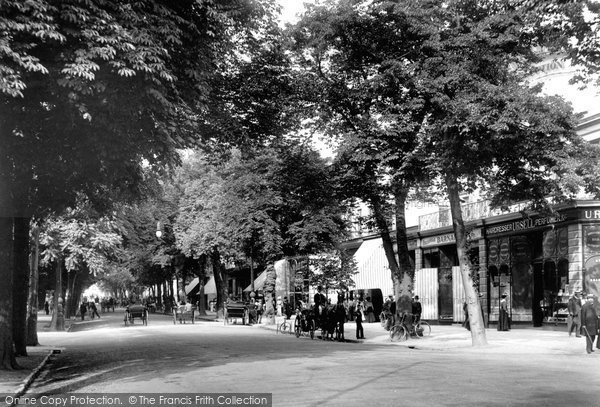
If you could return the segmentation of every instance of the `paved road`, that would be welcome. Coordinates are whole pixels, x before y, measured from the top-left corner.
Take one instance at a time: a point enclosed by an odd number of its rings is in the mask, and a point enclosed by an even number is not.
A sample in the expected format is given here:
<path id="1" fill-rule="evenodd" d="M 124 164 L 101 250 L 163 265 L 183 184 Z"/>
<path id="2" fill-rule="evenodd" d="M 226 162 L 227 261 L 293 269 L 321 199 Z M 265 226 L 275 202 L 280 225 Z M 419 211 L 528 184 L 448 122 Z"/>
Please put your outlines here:
<path id="1" fill-rule="evenodd" d="M 173 325 L 172 320 L 164 316 L 151 315 L 149 326 L 123 327 L 121 312 L 77 327 L 73 333 L 41 333 L 42 344 L 64 348 L 63 352 L 53 359 L 27 394 L 78 392 L 273 392 L 273 406 L 508 406 L 561 406 L 565 405 L 600 406 L 600 356 L 557 352 L 544 354 L 486 352 L 480 349 L 411 349 L 393 344 L 337 343 L 283 335 L 257 327 L 241 326 L 227 326 L 214 322 L 197 322 L 193 325 Z"/>

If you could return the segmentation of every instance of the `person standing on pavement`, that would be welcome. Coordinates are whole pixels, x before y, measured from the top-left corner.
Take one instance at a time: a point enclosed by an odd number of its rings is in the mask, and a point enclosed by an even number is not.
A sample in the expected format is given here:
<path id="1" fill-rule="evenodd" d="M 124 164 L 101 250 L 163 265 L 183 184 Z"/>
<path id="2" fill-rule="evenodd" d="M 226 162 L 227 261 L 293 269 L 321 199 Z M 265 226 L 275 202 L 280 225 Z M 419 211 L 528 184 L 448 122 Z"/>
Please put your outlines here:
<path id="1" fill-rule="evenodd" d="M 508 310 L 507 298 L 507 294 L 502 294 L 499 306 L 500 308 L 499 310 L 498 331 L 510 331 L 510 322 Z"/>
<path id="2" fill-rule="evenodd" d="M 375 317 L 373 304 L 371 301 L 371 297 L 366 297 L 366 299 L 364 302 L 364 311 L 365 319 L 367 323 L 372 323 L 376 321 Z"/>
<path id="3" fill-rule="evenodd" d="M 96 303 L 93 301 L 92 300 L 89 304 L 90 314 L 91 319 L 93 320 L 96 315 L 100 320 L 100 316 L 97 309 Z"/>
<path id="4" fill-rule="evenodd" d="M 468 310 L 468 305 L 466 301 L 464 302 L 463 303 L 463 311 L 465 316 L 465 320 L 462 325 L 464 327 L 469 331 L 470 331 L 470 322 Z"/>
<path id="5" fill-rule="evenodd" d="M 594 300 L 592 295 L 588 295 L 586 303 L 582 306 L 581 311 L 581 332 L 586 338 L 586 350 L 588 354 L 594 352 L 593 347 L 593 343 L 596 336 L 599 330 L 598 315 L 594 306 Z"/>
<path id="6" fill-rule="evenodd" d="M 87 304 L 85 301 L 81 301 L 83 302 L 80 305 L 80 310 L 81 320 L 84 321 L 86 312 L 87 312 Z"/>
<path id="7" fill-rule="evenodd" d="M 579 292 L 575 291 L 573 295 L 569 298 L 567 306 L 569 316 L 571 324 L 568 330 L 569 332 L 570 337 L 572 333 L 575 329 L 576 337 L 581 337 L 580 333 L 581 321 L 580 316 L 582 305 L 581 300 L 579 297 Z"/>
<path id="8" fill-rule="evenodd" d="M 354 316 L 356 324 L 356 339 L 365 339 L 364 334 L 364 330 L 362 325 L 363 317 L 363 305 L 361 301 L 357 300 L 356 299 L 356 303 L 354 307 Z"/>
<path id="9" fill-rule="evenodd" d="M 422 311 L 422 306 L 419 300 L 419 296 L 417 295 L 413 297 L 413 298 L 411 310 L 413 315 L 413 324 L 418 324 L 418 322 L 420 322 Z"/>

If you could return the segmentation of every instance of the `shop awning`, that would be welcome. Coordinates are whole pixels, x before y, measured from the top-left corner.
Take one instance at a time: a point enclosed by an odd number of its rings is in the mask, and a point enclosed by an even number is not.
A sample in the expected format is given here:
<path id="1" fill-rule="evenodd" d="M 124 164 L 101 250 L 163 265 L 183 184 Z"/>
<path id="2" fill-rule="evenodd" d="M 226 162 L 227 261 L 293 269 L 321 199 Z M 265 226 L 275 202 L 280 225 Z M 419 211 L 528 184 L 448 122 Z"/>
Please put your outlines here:
<path id="1" fill-rule="evenodd" d="M 255 291 L 259 291 L 262 290 L 266 279 L 266 272 L 263 271 L 254 281 L 254 287 Z M 250 285 L 244 289 L 244 292 L 251 292 L 252 290 L 252 285 Z"/>
<path id="2" fill-rule="evenodd" d="M 197 292 L 199 288 L 199 278 L 194 278 L 190 283 L 185 286 L 185 294 L 188 295 L 193 291 Z"/>
<path id="3" fill-rule="evenodd" d="M 200 283 L 199 278 L 194 278 L 190 283 L 186 285 L 185 290 L 186 295 L 197 294 L 200 288 Z M 204 294 L 207 295 L 212 294 L 216 294 L 216 287 L 213 275 L 211 276 L 207 283 L 204 286 Z"/>

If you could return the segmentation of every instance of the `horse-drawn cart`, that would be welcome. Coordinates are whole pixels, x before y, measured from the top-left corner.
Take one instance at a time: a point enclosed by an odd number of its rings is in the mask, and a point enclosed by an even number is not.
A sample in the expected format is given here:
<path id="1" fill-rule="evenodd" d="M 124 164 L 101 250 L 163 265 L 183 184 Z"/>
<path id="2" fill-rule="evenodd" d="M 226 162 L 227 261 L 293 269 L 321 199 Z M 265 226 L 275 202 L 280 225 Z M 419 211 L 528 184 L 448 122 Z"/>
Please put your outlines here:
<path id="1" fill-rule="evenodd" d="M 294 329 L 296 337 L 300 337 L 301 335 L 305 334 L 309 335 L 311 339 L 315 339 L 314 338 L 316 327 L 316 323 L 313 311 L 308 309 L 297 312 L 296 316 Z"/>
<path id="2" fill-rule="evenodd" d="M 148 316 L 148 312 L 147 307 L 137 304 L 127 306 L 124 315 L 124 322 L 126 326 L 130 324 L 133 325 L 136 318 L 141 319 L 143 325 L 147 325 Z"/>
<path id="3" fill-rule="evenodd" d="M 224 324 L 230 324 L 235 319 L 237 324 L 237 318 L 241 319 L 243 325 L 245 325 L 248 320 L 248 307 L 243 303 L 230 302 L 225 304 L 224 315 Z"/>
<path id="4" fill-rule="evenodd" d="M 173 307 L 173 323 L 176 324 L 178 320 L 181 323 L 185 323 L 190 320 L 193 325 L 195 322 L 195 307 L 185 309 L 184 305 L 179 307 Z"/>

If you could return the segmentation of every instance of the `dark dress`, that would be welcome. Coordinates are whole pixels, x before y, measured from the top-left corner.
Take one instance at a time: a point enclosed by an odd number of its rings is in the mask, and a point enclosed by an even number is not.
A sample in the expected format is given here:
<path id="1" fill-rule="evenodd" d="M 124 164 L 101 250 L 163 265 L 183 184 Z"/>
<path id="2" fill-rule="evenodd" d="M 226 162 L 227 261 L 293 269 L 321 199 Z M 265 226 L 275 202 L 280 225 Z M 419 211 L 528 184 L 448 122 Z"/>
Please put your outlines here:
<path id="1" fill-rule="evenodd" d="M 587 353 L 591 353 L 593 350 L 592 348 L 595 337 L 598 333 L 599 327 L 598 316 L 594 304 L 590 302 L 586 302 L 581 309 L 581 332 L 586 338 L 586 347 Z"/>
<path id="2" fill-rule="evenodd" d="M 508 312 L 507 303 L 506 299 L 502 299 L 500 302 L 500 308 L 498 326 L 498 331 L 506 331 L 510 330 L 510 320 Z"/>

